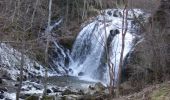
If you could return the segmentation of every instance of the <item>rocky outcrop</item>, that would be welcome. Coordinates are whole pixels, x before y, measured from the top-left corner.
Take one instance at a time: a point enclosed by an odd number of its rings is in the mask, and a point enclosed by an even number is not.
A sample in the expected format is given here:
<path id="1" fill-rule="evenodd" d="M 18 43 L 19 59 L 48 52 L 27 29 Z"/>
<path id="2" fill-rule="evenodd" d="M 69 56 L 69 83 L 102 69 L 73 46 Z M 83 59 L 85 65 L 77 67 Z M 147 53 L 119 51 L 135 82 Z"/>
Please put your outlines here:
<path id="1" fill-rule="evenodd" d="M 130 55 L 129 64 L 128 62 L 124 71 L 124 76 L 126 80 L 131 80 L 132 86 L 134 87 L 138 87 L 137 91 L 138 90 L 142 89 L 145 84 L 149 83 L 158 82 L 162 82 L 170 79 L 170 70 L 169 66 L 170 62 L 170 36 L 170 0 L 161 0 L 160 6 L 158 8 L 151 16 L 149 21 L 146 25 L 145 23 L 145 29 L 146 29 L 142 34 L 142 35 L 144 39 L 138 43 L 133 51 Z"/>

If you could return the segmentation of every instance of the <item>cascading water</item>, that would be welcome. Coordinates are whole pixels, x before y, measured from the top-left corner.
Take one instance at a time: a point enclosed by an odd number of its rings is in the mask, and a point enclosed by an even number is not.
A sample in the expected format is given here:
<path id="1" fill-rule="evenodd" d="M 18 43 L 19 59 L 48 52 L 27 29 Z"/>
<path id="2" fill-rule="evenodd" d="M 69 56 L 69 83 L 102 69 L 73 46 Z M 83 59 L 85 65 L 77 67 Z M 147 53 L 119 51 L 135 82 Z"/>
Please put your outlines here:
<path id="1" fill-rule="evenodd" d="M 122 36 L 121 32 L 122 28 L 122 14 L 123 10 L 111 9 L 107 9 L 109 10 L 104 10 L 102 15 L 97 16 L 96 19 L 82 29 L 77 38 L 74 44 L 71 55 L 74 62 L 70 63 L 69 68 L 73 70 L 69 74 L 75 76 L 80 76 L 81 78 L 96 80 L 101 81 L 105 83 L 109 82 L 109 76 L 108 68 L 105 63 L 107 62 L 103 58 L 105 54 L 105 49 L 104 49 L 106 41 L 108 41 L 109 35 L 112 31 L 119 30 L 120 34 L 114 36 L 112 41 L 111 39 L 111 52 L 112 50 L 111 60 L 114 65 L 115 69 L 115 76 L 117 77 L 118 68 L 120 56 L 122 41 L 121 42 Z M 131 49 L 133 44 L 132 45 L 132 41 L 136 37 L 132 34 L 134 29 L 132 23 L 133 19 L 133 15 L 132 11 L 129 10 L 128 19 L 128 30 L 125 37 L 125 46 L 124 53 L 123 57 L 125 57 Z M 144 13 L 140 10 L 135 9 L 134 11 L 137 17 L 140 15 L 144 15 Z"/>
<path id="2" fill-rule="evenodd" d="M 71 61 L 70 52 L 69 50 L 63 47 L 59 44 L 58 43 L 55 37 L 51 36 L 50 37 L 51 48 L 49 50 L 49 63 L 50 67 L 54 73 L 54 74 L 59 75 L 66 75 L 68 72 L 68 66 Z M 49 26 L 45 29 L 45 32 L 43 33 L 41 34 L 45 36 L 45 34 L 44 33 L 52 33 L 52 30 L 57 27 L 59 26 L 63 19 L 61 18 L 60 20 L 56 22 L 57 21 L 53 22 L 53 24 Z M 56 74 L 55 72 L 57 72 Z"/>

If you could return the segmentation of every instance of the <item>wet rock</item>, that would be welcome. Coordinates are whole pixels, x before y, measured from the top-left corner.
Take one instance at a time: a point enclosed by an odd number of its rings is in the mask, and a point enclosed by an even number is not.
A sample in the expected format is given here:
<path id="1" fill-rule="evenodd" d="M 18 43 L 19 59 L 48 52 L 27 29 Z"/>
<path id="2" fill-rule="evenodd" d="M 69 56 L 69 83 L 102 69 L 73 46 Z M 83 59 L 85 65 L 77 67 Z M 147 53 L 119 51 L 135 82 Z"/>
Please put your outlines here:
<path id="1" fill-rule="evenodd" d="M 34 65 L 34 68 L 38 70 L 40 70 L 40 66 Z"/>
<path id="2" fill-rule="evenodd" d="M 26 69 L 23 70 L 27 73 L 28 73 L 28 70 Z"/>
<path id="3" fill-rule="evenodd" d="M 89 88 L 91 90 L 95 90 L 95 88 L 94 87 L 90 85 Z"/>
<path id="4" fill-rule="evenodd" d="M 111 13 L 113 12 L 109 11 L 106 13 L 110 16 L 113 14 Z"/>
<path id="5" fill-rule="evenodd" d="M 63 92 L 61 91 L 57 88 L 51 87 L 53 88 L 51 88 L 54 93 L 59 92 Z"/>
<path id="6" fill-rule="evenodd" d="M 3 77 L 3 78 L 8 80 L 12 80 L 12 79 L 9 74 L 5 74 L 1 76 Z"/>
<path id="7" fill-rule="evenodd" d="M 36 88 L 35 86 L 36 90 L 41 90 L 41 87 L 36 86 Z"/>
<path id="8" fill-rule="evenodd" d="M 0 78 L 0 84 L 4 83 L 3 82 L 2 78 Z"/>
<path id="9" fill-rule="evenodd" d="M 23 81 L 26 81 L 27 80 L 27 76 L 25 74 L 23 77 Z"/>
<path id="10" fill-rule="evenodd" d="M 13 86 L 17 87 L 20 85 L 16 84 Z"/>
<path id="11" fill-rule="evenodd" d="M 21 78 L 17 77 L 17 81 L 20 81 L 20 79 Z"/>
<path id="12" fill-rule="evenodd" d="M 10 74 L 7 70 L 2 68 L 1 70 L 0 68 L 0 76 L 2 79 L 11 80 L 12 79 Z M 7 66 L 6 65 L 6 67 L 7 67 Z"/>
<path id="13" fill-rule="evenodd" d="M 69 68 L 68 72 L 71 73 L 73 73 L 73 70 Z"/>
<path id="14" fill-rule="evenodd" d="M 63 95 L 67 95 L 72 94 L 72 91 L 68 89 L 67 89 L 63 91 L 62 94 Z"/>
<path id="15" fill-rule="evenodd" d="M 105 90 L 106 87 L 101 83 L 99 82 L 95 84 L 95 88 L 97 91 L 101 91 Z"/>
<path id="16" fill-rule="evenodd" d="M 85 94 L 83 90 L 79 90 L 78 93 L 80 95 L 84 95 Z"/>
<path id="17" fill-rule="evenodd" d="M 0 94 L 0 99 L 4 99 L 4 95 L 2 94 Z"/>
<path id="18" fill-rule="evenodd" d="M 5 100 L 11 100 L 13 99 L 5 98 Z"/>
<path id="19" fill-rule="evenodd" d="M 32 73 L 28 73 L 28 75 L 29 79 L 35 78 L 34 77 L 34 75 Z"/>
<path id="20" fill-rule="evenodd" d="M 84 93 L 86 94 L 93 95 L 99 95 L 105 93 L 106 88 L 103 84 L 99 82 L 100 83 L 97 83 L 93 86 L 89 86 L 88 90 Z"/>
<path id="21" fill-rule="evenodd" d="M 1 89 L 0 94 L 4 94 L 4 90 L 3 92 Z"/>
<path id="22" fill-rule="evenodd" d="M 48 93 L 48 94 L 53 92 L 49 89 L 47 89 L 46 93 Z"/>
<path id="23" fill-rule="evenodd" d="M 79 72 L 78 75 L 79 76 L 83 76 L 85 74 L 83 72 Z"/>
<path id="24" fill-rule="evenodd" d="M 1 91 L 7 92 L 9 90 L 5 87 L 1 87 L 0 90 Z"/>
<path id="25" fill-rule="evenodd" d="M 37 75 L 36 77 L 37 79 L 41 79 L 43 77 L 41 75 Z"/>
<path id="26" fill-rule="evenodd" d="M 41 85 L 37 84 L 33 84 L 33 87 L 37 89 L 35 90 L 41 90 L 43 87 Z"/>
<path id="27" fill-rule="evenodd" d="M 24 75 L 22 79 L 24 81 L 28 80 L 27 79 L 27 76 Z M 20 81 L 20 77 L 18 75 L 17 80 L 18 81 Z"/>

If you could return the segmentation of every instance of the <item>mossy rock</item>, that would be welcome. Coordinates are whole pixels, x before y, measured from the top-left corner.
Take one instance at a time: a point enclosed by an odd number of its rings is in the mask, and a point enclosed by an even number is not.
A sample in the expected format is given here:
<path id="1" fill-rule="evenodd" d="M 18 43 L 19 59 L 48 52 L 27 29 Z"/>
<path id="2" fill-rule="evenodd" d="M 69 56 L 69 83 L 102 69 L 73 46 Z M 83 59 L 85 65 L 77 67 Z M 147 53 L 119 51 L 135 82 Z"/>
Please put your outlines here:
<path id="1" fill-rule="evenodd" d="M 33 96 L 30 96 L 24 100 L 39 100 L 39 96 L 31 95 Z"/>
<path id="2" fill-rule="evenodd" d="M 151 100 L 170 100 L 170 84 L 166 84 L 162 86 L 158 89 L 154 91 L 153 92 L 151 95 Z"/>
<path id="3" fill-rule="evenodd" d="M 55 97 L 53 96 L 46 96 L 41 99 L 43 100 L 55 100 Z"/>

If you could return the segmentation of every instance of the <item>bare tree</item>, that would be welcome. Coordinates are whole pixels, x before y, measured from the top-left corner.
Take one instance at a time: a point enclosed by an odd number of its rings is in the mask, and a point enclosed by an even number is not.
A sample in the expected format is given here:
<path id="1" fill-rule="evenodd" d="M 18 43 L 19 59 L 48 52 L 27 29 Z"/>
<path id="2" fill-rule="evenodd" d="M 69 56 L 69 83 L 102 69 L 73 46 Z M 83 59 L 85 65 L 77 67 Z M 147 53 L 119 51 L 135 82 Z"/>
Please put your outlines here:
<path id="1" fill-rule="evenodd" d="M 127 19 L 128 13 L 127 6 L 127 2 L 124 2 L 123 14 L 122 19 L 123 17 L 122 24 L 122 30 L 121 34 L 122 36 L 121 43 L 122 43 L 120 55 L 119 66 L 118 75 L 117 90 L 117 94 L 115 95 L 119 96 L 120 94 L 120 87 L 122 74 L 123 60 L 124 51 L 125 45 L 125 38 L 128 28 L 128 24 Z"/>
<path id="2" fill-rule="evenodd" d="M 44 92 L 43 96 L 46 96 L 47 86 L 47 81 L 48 73 L 47 75 L 48 67 L 48 52 L 50 40 L 51 35 L 50 30 L 51 19 L 51 15 L 52 11 L 51 10 L 52 4 L 52 0 L 49 0 L 49 11 L 48 20 L 48 24 L 47 28 L 45 32 L 46 38 L 47 36 L 46 41 L 45 54 L 45 65 L 46 63 L 45 72 L 45 79 L 44 88 Z"/>
<path id="3" fill-rule="evenodd" d="M 106 42 L 105 42 L 104 46 L 105 45 L 104 47 L 106 56 L 105 55 L 106 59 L 105 57 L 106 61 L 106 64 L 109 68 L 109 77 L 110 81 L 109 86 L 109 90 L 110 98 L 112 98 L 114 94 L 114 89 L 113 91 L 114 85 L 114 65 L 111 61 L 111 52 L 112 54 L 111 50 L 112 52 L 110 45 L 111 45 L 111 41 L 110 43 L 107 42 L 109 42 L 107 38 L 106 23 L 105 15 L 104 17 L 103 15 L 104 21 L 104 26 L 105 34 L 104 38 Z"/>

